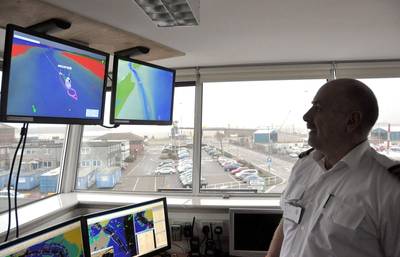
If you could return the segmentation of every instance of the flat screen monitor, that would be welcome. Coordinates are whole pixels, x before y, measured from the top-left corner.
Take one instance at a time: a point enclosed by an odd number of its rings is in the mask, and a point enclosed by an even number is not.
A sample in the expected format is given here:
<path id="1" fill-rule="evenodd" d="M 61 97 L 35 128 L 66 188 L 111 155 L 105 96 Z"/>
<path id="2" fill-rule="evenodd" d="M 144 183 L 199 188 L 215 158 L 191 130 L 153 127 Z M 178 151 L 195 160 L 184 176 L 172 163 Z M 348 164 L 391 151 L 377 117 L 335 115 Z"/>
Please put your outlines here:
<path id="1" fill-rule="evenodd" d="M 174 70 L 140 61 L 122 57 L 114 56 L 112 91 L 110 119 L 110 123 L 114 124 L 171 125 L 172 119 L 175 75 Z"/>
<path id="2" fill-rule="evenodd" d="M 1 120 L 5 122 L 59 123 L 66 124 L 102 124 L 104 107 L 106 80 L 109 54 L 47 35 L 40 34 L 17 26 L 9 24 L 6 29 L 6 33 L 1 98 Z"/>
<path id="3" fill-rule="evenodd" d="M 282 217 L 282 213 L 280 210 L 262 209 L 229 209 L 230 217 L 229 240 L 229 254 L 233 256 L 242 257 L 246 257 L 250 256 L 255 257 L 262 257 L 266 256 L 273 235 Z"/>
<path id="4" fill-rule="evenodd" d="M 167 211 L 166 198 L 158 199 L 105 211 L 98 213 L 87 215 L 84 220 L 88 229 L 85 232 L 88 240 L 87 257 L 114 256 L 122 257 L 145 256 L 152 256 L 160 252 L 170 249 L 171 244 Z"/>
<path id="5" fill-rule="evenodd" d="M 0 256 L 4 256 L 8 257 L 15 256 L 59 256 L 80 257 L 84 257 L 84 247 L 81 226 L 81 218 L 70 220 L 34 233 L 0 245 Z"/>

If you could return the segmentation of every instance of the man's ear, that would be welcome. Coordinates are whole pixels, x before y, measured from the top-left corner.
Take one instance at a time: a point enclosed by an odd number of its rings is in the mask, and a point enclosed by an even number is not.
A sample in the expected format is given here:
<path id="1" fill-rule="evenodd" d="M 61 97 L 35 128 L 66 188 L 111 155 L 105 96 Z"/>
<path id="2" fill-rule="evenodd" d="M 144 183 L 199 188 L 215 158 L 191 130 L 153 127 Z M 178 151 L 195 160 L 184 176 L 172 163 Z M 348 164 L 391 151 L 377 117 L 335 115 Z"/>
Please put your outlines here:
<path id="1" fill-rule="evenodd" d="M 356 130 L 361 127 L 362 117 L 362 113 L 359 111 L 354 111 L 349 114 L 347 122 L 347 130 L 348 132 L 352 132 L 355 130 Z"/>

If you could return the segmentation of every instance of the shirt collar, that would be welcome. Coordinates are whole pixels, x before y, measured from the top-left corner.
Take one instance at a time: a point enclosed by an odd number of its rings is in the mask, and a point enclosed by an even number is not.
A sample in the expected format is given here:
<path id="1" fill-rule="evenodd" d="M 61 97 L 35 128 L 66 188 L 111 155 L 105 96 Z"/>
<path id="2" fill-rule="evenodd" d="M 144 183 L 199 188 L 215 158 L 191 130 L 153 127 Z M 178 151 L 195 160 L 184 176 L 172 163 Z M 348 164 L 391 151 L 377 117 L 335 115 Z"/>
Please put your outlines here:
<path id="1" fill-rule="evenodd" d="M 334 167 L 345 164 L 346 165 L 350 168 L 355 168 L 359 163 L 364 153 L 370 148 L 368 140 L 363 141 L 363 142 L 356 146 L 342 158 L 339 162 L 334 165 Z M 325 169 L 324 166 L 324 158 L 325 156 L 320 151 L 316 150 L 311 153 L 311 156 L 319 165 Z"/>

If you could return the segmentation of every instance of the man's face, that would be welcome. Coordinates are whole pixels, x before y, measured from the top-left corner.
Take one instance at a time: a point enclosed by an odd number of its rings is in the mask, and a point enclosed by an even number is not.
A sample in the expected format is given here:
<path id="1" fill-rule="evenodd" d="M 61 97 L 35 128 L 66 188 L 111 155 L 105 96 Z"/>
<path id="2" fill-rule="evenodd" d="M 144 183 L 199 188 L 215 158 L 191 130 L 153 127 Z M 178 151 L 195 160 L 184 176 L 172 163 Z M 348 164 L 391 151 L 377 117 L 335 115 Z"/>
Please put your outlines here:
<path id="1" fill-rule="evenodd" d="M 346 140 L 348 135 L 346 132 L 347 114 L 344 110 L 345 104 L 344 98 L 340 91 L 332 85 L 323 85 L 317 93 L 313 100 L 311 108 L 304 114 L 303 119 L 307 123 L 307 127 L 310 131 L 308 141 L 309 145 L 322 152 L 328 152 L 334 150 L 338 144 Z"/>

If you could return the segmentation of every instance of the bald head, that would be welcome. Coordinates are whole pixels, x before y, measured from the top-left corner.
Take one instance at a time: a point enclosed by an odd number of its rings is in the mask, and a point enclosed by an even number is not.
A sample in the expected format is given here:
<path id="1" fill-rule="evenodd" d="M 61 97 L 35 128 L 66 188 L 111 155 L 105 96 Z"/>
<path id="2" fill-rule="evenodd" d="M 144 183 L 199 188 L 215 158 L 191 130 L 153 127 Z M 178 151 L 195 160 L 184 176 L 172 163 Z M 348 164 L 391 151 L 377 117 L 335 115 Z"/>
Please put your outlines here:
<path id="1" fill-rule="evenodd" d="M 374 94 L 370 88 L 360 81 L 354 79 L 344 78 L 342 79 L 337 79 L 327 83 L 322 87 L 331 88 L 333 93 L 332 97 L 336 98 L 336 103 L 342 108 L 346 111 L 350 112 L 357 111 L 361 113 L 361 131 L 366 137 L 378 118 L 379 110 L 377 100 Z"/>

